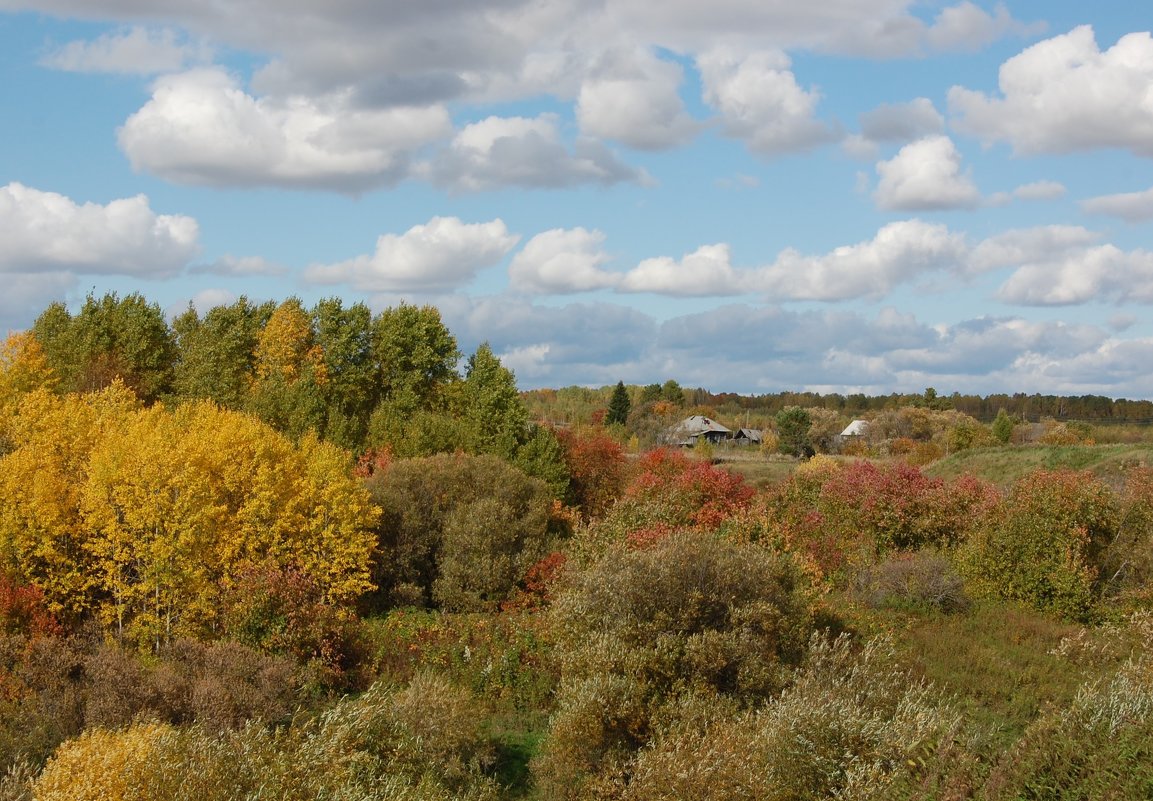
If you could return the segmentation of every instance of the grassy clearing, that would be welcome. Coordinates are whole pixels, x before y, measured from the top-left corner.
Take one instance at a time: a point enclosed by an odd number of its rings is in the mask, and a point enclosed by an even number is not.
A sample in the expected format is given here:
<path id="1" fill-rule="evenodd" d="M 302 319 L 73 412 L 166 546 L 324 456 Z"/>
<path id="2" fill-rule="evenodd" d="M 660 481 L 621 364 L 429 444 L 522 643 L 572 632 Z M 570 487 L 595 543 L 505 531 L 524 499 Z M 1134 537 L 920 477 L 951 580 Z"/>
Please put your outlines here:
<path id="1" fill-rule="evenodd" d="M 953 454 L 925 467 L 925 474 L 951 480 L 967 473 L 1005 487 L 1036 469 L 1054 470 L 1059 469 L 1088 470 L 1111 485 L 1119 485 L 1128 469 L 1153 465 L 1153 445 L 1104 445 L 1048 446 L 1036 445 L 1032 446 L 1008 446 L 972 449 Z"/>
<path id="2" fill-rule="evenodd" d="M 786 480 L 802 462 L 794 458 L 783 456 L 743 455 L 739 458 L 726 454 L 717 456 L 718 466 L 732 473 L 740 475 L 751 485 L 761 488 Z"/>

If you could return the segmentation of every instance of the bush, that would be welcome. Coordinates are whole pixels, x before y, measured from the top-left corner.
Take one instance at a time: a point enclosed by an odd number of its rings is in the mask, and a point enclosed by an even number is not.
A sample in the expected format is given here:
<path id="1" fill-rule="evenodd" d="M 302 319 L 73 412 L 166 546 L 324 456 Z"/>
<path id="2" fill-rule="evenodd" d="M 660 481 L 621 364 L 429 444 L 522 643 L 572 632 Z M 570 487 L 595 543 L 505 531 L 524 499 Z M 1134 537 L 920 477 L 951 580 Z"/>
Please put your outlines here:
<path id="1" fill-rule="evenodd" d="M 766 707 L 689 726 L 679 725 L 659 734 L 651 748 L 642 751 L 631 772 L 631 780 L 618 796 L 629 801 L 651 801 L 671 799 L 884 799 L 896 797 L 931 797 L 923 791 L 944 771 L 957 769 L 954 758 L 943 758 L 957 728 L 956 716 L 937 702 L 931 690 L 897 669 L 891 645 L 885 641 L 870 642 L 858 654 L 847 637 L 831 641 L 819 636 L 812 644 L 809 662 L 794 685 Z"/>
<path id="2" fill-rule="evenodd" d="M 570 797 L 586 780 L 627 763 L 648 740 L 660 707 L 686 693 L 720 694 L 746 704 L 769 698 L 787 684 L 793 667 L 801 661 L 812 625 L 813 587 L 794 557 L 751 544 L 736 545 L 704 533 L 677 532 L 641 551 L 618 545 L 588 569 L 570 574 L 551 611 L 562 677 L 548 739 L 535 770 L 547 796 Z"/>
<path id="3" fill-rule="evenodd" d="M 159 723 L 136 724 L 118 731 L 94 729 L 61 746 L 34 785 L 35 798 L 49 801 L 57 799 L 114 801 L 146 798 L 150 801 L 230 801 L 237 798 L 273 798 L 296 801 L 330 798 L 370 801 L 398 798 L 414 801 L 485 800 L 495 798 L 495 784 L 482 773 L 492 751 L 490 742 L 480 731 L 481 716 L 467 695 L 436 678 L 420 677 L 407 690 L 376 686 L 354 700 L 344 701 L 316 719 L 302 719 L 279 731 L 251 723 L 236 731 L 214 733 L 196 725 L 178 729 Z"/>
<path id="4" fill-rule="evenodd" d="M 1020 601 L 1067 619 L 1084 620 L 1090 615 L 1097 592 L 1098 566 L 1101 555 L 1113 539 L 1117 524 L 1117 508 L 1110 490 L 1087 474 L 1068 471 L 1037 471 L 1017 481 L 1006 498 L 996 506 L 958 552 L 958 566 L 973 592 L 983 596 Z"/>
<path id="5" fill-rule="evenodd" d="M 991 801 L 1025 798 L 1053 801 L 1069 798 L 1139 801 L 1153 797 L 1153 661 L 1148 654 L 1129 660 L 1111 675 L 1085 685 L 1069 708 L 1048 713 L 1033 724 L 1016 745 L 1004 755 L 989 776 L 981 798 Z"/>
<path id="6" fill-rule="evenodd" d="M 423 602 L 432 599 L 452 610 L 492 610 L 513 594 L 528 568 L 548 552 L 550 492 L 546 485 L 493 456 L 441 455 L 395 462 L 387 471 L 373 475 L 366 482 L 374 499 L 383 509 L 380 537 L 380 556 L 374 575 L 385 602 Z"/>
<path id="7" fill-rule="evenodd" d="M 860 570 L 854 581 L 854 594 L 864 603 L 873 608 L 901 608 L 936 611 L 948 613 L 967 610 L 972 603 L 964 591 L 963 582 L 949 561 L 939 554 L 928 552 L 913 552 L 895 555 L 874 566 Z"/>

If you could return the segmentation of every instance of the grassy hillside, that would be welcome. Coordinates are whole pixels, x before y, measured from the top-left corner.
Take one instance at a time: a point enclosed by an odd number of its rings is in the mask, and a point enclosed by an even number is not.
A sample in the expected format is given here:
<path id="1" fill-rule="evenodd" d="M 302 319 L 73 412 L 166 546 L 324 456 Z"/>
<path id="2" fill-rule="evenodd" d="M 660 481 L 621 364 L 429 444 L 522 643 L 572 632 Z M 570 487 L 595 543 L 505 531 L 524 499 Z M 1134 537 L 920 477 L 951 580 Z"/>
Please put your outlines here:
<path id="1" fill-rule="evenodd" d="M 1153 465 L 1153 445 L 1122 445 L 1012 446 L 973 449 L 955 453 L 926 467 L 925 474 L 950 479 L 969 474 L 1000 485 L 1008 485 L 1030 472 L 1039 469 L 1060 469 L 1087 470 L 1111 484 L 1117 484 L 1127 469 Z"/>

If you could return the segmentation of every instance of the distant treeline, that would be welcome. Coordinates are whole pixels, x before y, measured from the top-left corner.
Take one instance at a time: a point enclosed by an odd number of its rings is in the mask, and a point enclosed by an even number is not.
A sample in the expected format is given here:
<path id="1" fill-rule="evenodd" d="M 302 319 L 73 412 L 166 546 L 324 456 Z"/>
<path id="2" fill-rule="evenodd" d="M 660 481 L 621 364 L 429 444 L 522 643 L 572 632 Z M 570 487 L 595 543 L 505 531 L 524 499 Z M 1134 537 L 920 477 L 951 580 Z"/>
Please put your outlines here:
<path id="1" fill-rule="evenodd" d="M 985 422 L 991 422 L 1002 409 L 1011 416 L 1033 422 L 1048 418 L 1108 423 L 1153 424 L 1153 401 L 1117 399 L 1097 395 L 1065 396 L 1018 393 L 1011 394 L 1001 393 L 984 396 L 956 393 L 946 396 L 938 396 L 930 390 L 923 394 L 894 394 L 874 396 L 857 393 L 845 395 L 837 393 L 787 392 L 749 396 L 732 393 L 712 393 L 703 389 L 685 389 L 686 399 L 693 405 L 713 406 L 717 411 L 734 409 L 773 414 L 789 406 L 826 408 L 852 417 L 865 416 L 887 409 L 924 405 L 934 408 L 951 408 Z"/>

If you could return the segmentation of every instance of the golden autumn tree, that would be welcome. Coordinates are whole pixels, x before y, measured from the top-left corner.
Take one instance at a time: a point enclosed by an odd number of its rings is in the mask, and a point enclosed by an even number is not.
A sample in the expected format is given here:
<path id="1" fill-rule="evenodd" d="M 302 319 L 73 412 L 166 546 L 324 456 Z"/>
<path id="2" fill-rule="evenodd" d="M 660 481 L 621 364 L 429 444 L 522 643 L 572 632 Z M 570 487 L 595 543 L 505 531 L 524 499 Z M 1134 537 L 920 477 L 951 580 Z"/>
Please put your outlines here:
<path id="1" fill-rule="evenodd" d="M 107 431 L 116 429 L 139 408 L 136 397 L 120 382 L 96 393 L 60 397 L 42 389 L 27 394 L 20 403 L 9 429 L 12 451 L 0 460 L 0 558 L 14 574 L 42 589 L 53 612 L 71 615 L 85 611 L 94 601 L 95 582 L 86 545 L 91 533 L 81 515 L 80 499 L 86 479 L 90 454 Z"/>
<path id="2" fill-rule="evenodd" d="M 88 400 L 110 392 L 91 396 L 69 396 L 50 405 L 36 427 L 21 419 L 31 432 L 12 453 L 0 460 L 0 547 L 22 576 L 43 589 L 54 608 L 78 614 L 92 608 L 115 633 L 144 647 L 154 647 L 176 636 L 204 636 L 218 629 L 223 595 L 237 577 L 257 566 L 278 566 L 300 571 L 314 582 L 326 603 L 345 605 L 369 588 L 369 565 L 376 540 L 371 530 L 379 513 L 351 472 L 348 453 L 307 436 L 299 446 L 249 415 L 220 409 L 210 402 L 189 403 L 170 411 L 161 406 L 122 408 L 113 425 L 99 419 Z"/>
<path id="3" fill-rule="evenodd" d="M 316 344 L 310 316 L 297 298 L 290 298 L 278 306 L 261 332 L 254 354 L 254 380 L 249 393 L 247 408 L 269 424 L 295 437 L 301 437 L 308 430 L 319 430 L 325 418 L 324 388 L 329 381 L 322 348 Z"/>

